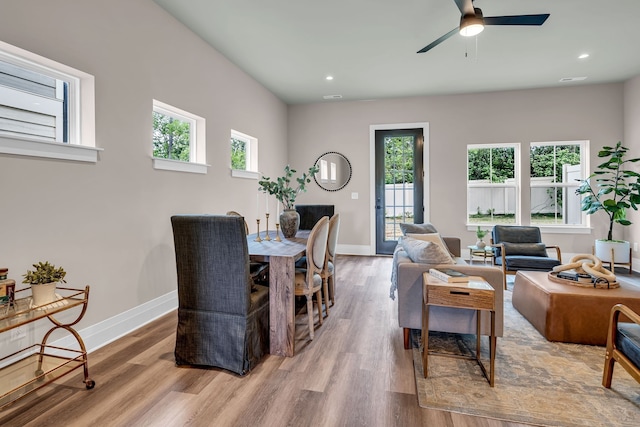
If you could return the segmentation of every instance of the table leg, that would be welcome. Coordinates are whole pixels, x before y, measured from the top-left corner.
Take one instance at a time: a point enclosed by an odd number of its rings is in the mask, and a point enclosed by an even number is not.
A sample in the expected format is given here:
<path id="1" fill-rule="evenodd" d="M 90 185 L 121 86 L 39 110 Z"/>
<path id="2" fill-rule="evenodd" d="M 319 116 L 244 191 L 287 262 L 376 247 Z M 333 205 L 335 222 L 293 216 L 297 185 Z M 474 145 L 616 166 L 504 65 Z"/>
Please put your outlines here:
<path id="1" fill-rule="evenodd" d="M 481 312 L 480 310 L 476 310 L 476 359 L 480 362 L 481 362 L 480 358 L 481 348 Z"/>
<path id="2" fill-rule="evenodd" d="M 427 378 L 428 374 L 428 353 L 429 322 L 429 305 L 423 302 L 422 319 L 421 344 L 422 350 L 422 354 L 423 370 L 424 378 Z"/>
<path id="3" fill-rule="evenodd" d="M 495 310 L 491 310 L 491 315 L 490 348 L 490 386 L 493 387 L 494 385 L 494 379 L 496 350 L 497 338 L 495 334 Z"/>
<path id="4" fill-rule="evenodd" d="M 271 256 L 269 262 L 269 287 L 270 309 L 270 354 L 291 357 L 294 355 L 295 326 L 295 303 L 294 299 L 295 273 L 295 261 L 293 257 L 285 256 Z"/>

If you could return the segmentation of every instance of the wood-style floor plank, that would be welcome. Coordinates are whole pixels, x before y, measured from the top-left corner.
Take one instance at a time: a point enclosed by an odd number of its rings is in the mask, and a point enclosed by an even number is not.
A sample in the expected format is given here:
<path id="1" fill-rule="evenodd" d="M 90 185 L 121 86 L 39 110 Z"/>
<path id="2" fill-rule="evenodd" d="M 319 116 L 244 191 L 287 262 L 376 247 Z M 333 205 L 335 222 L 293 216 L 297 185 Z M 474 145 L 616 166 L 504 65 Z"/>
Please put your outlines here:
<path id="1" fill-rule="evenodd" d="M 424 409 L 418 407 L 411 350 L 404 350 L 402 332 L 397 323 L 397 303 L 389 298 L 391 257 L 339 256 L 337 263 L 336 296 L 335 304 L 321 327 L 316 326 L 315 340 L 308 340 L 307 314 L 304 310 L 296 316 L 296 355 L 291 358 L 268 356 L 249 374 L 243 377 L 215 368 L 204 369 L 175 366 L 173 352 L 177 314 L 172 312 L 89 355 L 90 376 L 97 382 L 93 390 L 85 390 L 80 370 L 0 412 L 0 425 L 5 426 L 247 426 L 392 426 L 509 427 L 518 425 L 495 420 Z"/>

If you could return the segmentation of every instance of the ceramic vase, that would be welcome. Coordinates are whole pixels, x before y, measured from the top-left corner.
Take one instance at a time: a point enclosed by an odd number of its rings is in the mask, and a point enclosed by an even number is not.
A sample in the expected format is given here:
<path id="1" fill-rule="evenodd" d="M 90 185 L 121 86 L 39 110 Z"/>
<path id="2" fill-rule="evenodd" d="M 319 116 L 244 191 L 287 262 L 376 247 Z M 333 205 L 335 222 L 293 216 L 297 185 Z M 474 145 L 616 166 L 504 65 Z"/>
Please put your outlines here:
<path id="1" fill-rule="evenodd" d="M 476 247 L 480 249 L 484 249 L 486 245 L 486 244 L 483 240 L 479 239 L 476 243 Z"/>
<path id="2" fill-rule="evenodd" d="M 52 282 L 44 284 L 31 285 L 32 299 L 34 306 L 42 306 L 56 301 L 56 297 L 55 293 L 57 282 Z"/>
<path id="3" fill-rule="evenodd" d="M 298 212 L 294 209 L 284 209 L 280 214 L 279 218 L 281 231 L 285 238 L 291 238 L 295 236 L 298 231 L 300 223 L 300 217 Z"/>

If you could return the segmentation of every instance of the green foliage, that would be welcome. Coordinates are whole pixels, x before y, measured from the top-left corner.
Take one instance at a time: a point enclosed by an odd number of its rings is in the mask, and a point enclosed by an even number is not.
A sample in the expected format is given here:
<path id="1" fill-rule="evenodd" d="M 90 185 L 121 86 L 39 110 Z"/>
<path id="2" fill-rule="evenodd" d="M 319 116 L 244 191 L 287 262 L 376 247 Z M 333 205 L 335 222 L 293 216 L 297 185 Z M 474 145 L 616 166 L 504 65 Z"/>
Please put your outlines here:
<path id="1" fill-rule="evenodd" d="M 581 210 L 589 214 L 593 214 L 599 211 L 605 212 L 609 219 L 609 226 L 607 240 L 612 240 L 612 233 L 614 222 L 627 227 L 631 222 L 626 219 L 626 211 L 629 207 L 637 211 L 637 206 L 640 202 L 640 174 L 634 171 L 624 169 L 626 165 L 640 161 L 640 158 L 624 159 L 628 149 L 618 142 L 615 147 L 604 146 L 598 153 L 598 157 L 608 158 L 604 163 L 600 164 L 594 172 L 587 179 L 583 181 L 575 193 L 579 195 L 586 195 L 582 200 Z"/>
<path id="2" fill-rule="evenodd" d="M 577 145 L 557 145 L 555 146 L 532 146 L 530 153 L 531 164 L 530 167 L 530 175 L 532 178 L 537 177 L 554 177 L 554 182 L 563 182 L 562 171 L 562 165 L 576 165 L 580 164 L 580 147 Z"/>
<path id="3" fill-rule="evenodd" d="M 232 169 L 237 170 L 246 170 L 246 151 L 247 149 L 245 141 L 239 140 L 231 137 L 231 165 Z"/>
<path id="4" fill-rule="evenodd" d="M 468 180 L 487 180 L 493 183 L 503 183 L 508 179 L 515 177 L 515 166 L 514 162 L 515 156 L 513 147 L 501 147 L 497 148 L 480 148 L 468 150 Z"/>
<path id="5" fill-rule="evenodd" d="M 490 230 L 483 230 L 478 226 L 476 231 L 476 235 L 479 240 L 483 239 L 489 231 Z"/>
<path id="6" fill-rule="evenodd" d="M 57 268 L 47 261 L 45 262 L 40 262 L 37 264 L 33 264 L 34 269 L 33 271 L 29 270 L 23 276 L 24 278 L 22 283 L 27 284 L 45 284 L 53 282 L 67 283 L 64 279 L 66 273 L 62 267 Z"/>
<path id="7" fill-rule="evenodd" d="M 157 112 L 153 112 L 153 156 L 159 158 L 178 160 L 188 162 L 190 161 L 190 123 L 178 120 L 172 117 Z"/>
<path id="8" fill-rule="evenodd" d="M 282 203 L 285 209 L 294 209 L 295 200 L 299 193 L 306 190 L 306 184 L 310 182 L 312 176 L 320 170 L 315 166 L 310 167 L 308 171 L 304 173 L 300 177 L 293 179 L 293 175 L 298 171 L 294 170 L 288 164 L 285 168 L 285 176 L 279 177 L 273 182 L 269 177 L 263 177 L 259 182 L 259 190 L 276 196 L 276 199 Z M 291 187 L 292 180 L 297 183 L 297 187 Z"/>
<path id="9" fill-rule="evenodd" d="M 385 138 L 385 184 L 410 183 L 414 183 L 414 138 L 409 136 L 392 137 Z"/>

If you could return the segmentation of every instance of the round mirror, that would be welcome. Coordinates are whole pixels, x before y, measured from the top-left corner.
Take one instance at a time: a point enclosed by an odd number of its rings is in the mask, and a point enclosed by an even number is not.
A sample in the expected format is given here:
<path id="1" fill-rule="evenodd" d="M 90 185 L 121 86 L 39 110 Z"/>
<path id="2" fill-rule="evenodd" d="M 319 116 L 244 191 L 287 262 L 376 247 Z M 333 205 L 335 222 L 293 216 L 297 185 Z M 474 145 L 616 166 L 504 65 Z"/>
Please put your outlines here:
<path id="1" fill-rule="evenodd" d="M 321 155 L 316 161 L 315 165 L 319 170 L 314 176 L 316 183 L 323 189 L 327 191 L 337 191 L 345 187 L 350 180 L 352 172 L 351 166 L 349 160 L 341 154 L 336 152 L 328 152 Z"/>

